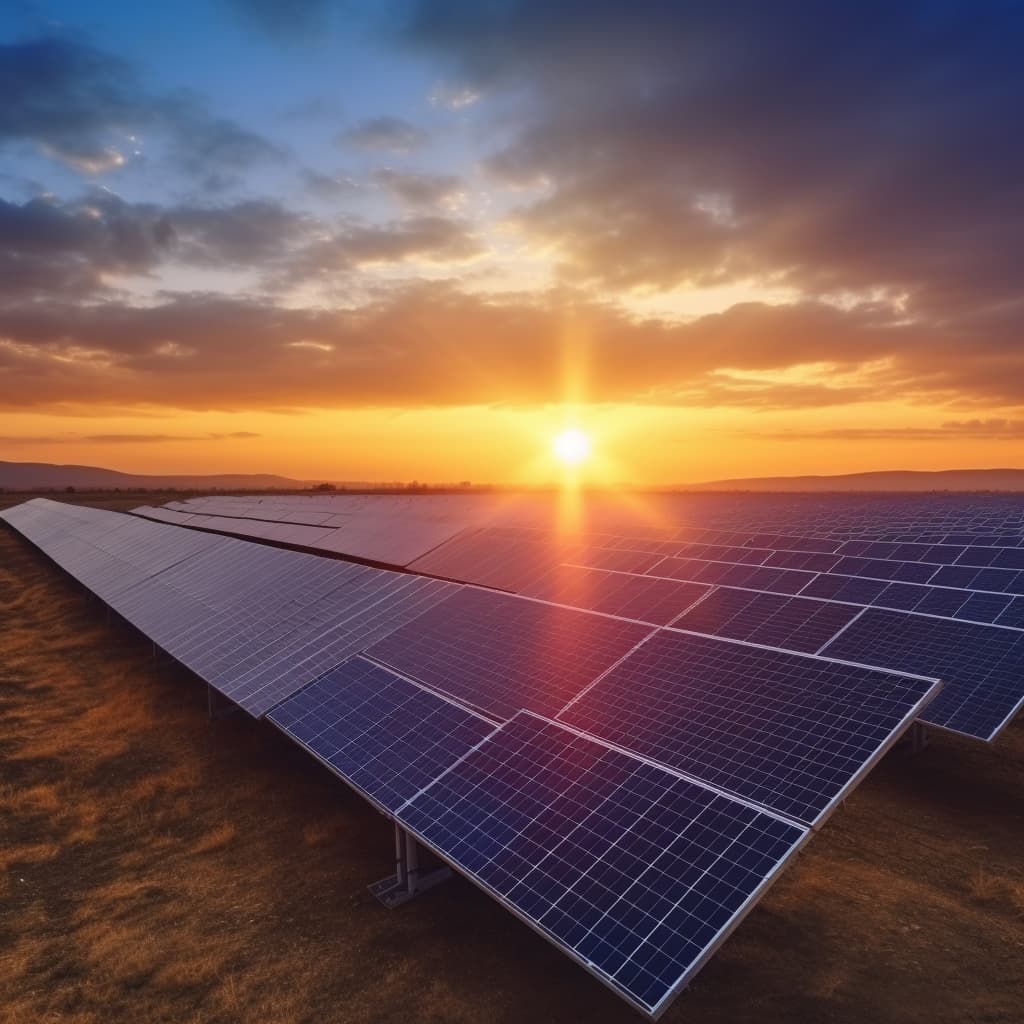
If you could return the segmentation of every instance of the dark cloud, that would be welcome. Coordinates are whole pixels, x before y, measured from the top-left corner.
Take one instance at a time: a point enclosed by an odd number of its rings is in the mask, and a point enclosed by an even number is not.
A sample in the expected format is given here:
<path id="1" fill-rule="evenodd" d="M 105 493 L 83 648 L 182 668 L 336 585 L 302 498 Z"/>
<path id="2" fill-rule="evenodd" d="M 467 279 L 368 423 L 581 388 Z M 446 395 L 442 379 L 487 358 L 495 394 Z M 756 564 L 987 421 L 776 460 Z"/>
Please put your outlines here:
<path id="1" fill-rule="evenodd" d="M 152 269 L 170 250 L 175 234 L 169 218 L 155 206 L 127 204 L 107 193 L 99 191 L 71 204 L 43 195 L 20 205 L 0 200 L 0 297 L 13 297 L 86 295 L 109 287 L 104 279 L 107 274 L 144 273 Z"/>
<path id="2" fill-rule="evenodd" d="M 382 168 L 375 172 L 372 177 L 374 182 L 389 192 L 404 204 L 417 208 L 427 208 L 453 204 L 458 198 L 462 188 L 462 181 L 458 176 L 399 171 L 391 168 Z"/>
<path id="3" fill-rule="evenodd" d="M 429 136 L 423 129 L 407 121 L 395 117 L 381 116 L 366 120 L 348 130 L 338 140 L 343 143 L 359 149 L 405 154 L 424 147 L 429 142 Z"/>
<path id="4" fill-rule="evenodd" d="M 319 280 L 371 264 L 399 263 L 414 259 L 440 263 L 467 260 L 483 251 L 467 225 L 441 216 L 421 215 L 375 225 L 357 221 L 329 223 L 269 200 L 247 200 L 216 205 L 181 205 L 163 208 L 150 204 L 130 204 L 103 190 L 95 190 L 79 200 L 63 201 L 51 196 L 39 197 L 20 205 L 0 200 L 0 301 L 16 302 L 30 298 L 86 297 L 116 290 L 116 275 L 149 274 L 168 261 L 197 268 L 260 270 L 264 286 L 271 290 Z"/>
<path id="5" fill-rule="evenodd" d="M 197 96 L 185 92 L 157 94 L 146 91 L 133 67 L 125 61 L 79 40 L 43 36 L 33 40 L 0 46 L 0 146 L 30 144 L 87 175 L 101 174 L 123 164 L 136 145 L 135 136 L 156 134 L 166 148 L 166 157 L 176 166 L 214 186 L 225 183 L 254 162 L 282 157 L 281 151 L 263 137 L 231 121 L 211 115 Z"/>
<path id="6" fill-rule="evenodd" d="M 440 263 L 458 262 L 474 258 L 483 252 L 483 248 L 467 225 L 445 217 L 424 215 L 383 224 L 350 223 L 294 251 L 281 264 L 277 276 L 266 281 L 269 287 L 280 287 L 331 279 L 342 273 L 350 273 L 361 267 L 378 264 L 396 264 L 412 260 Z"/>
<path id="7" fill-rule="evenodd" d="M 1014 130 L 1024 86 L 1019 40 L 1024 39 L 1024 7 L 1015 3 L 855 3 L 622 4 L 614 0 L 463 2 L 433 0 L 417 4 L 405 38 L 446 58 L 459 80 L 521 100 L 510 144 L 491 158 L 490 169 L 516 185 L 546 182 L 549 194 L 519 211 L 523 228 L 559 254 L 565 275 L 614 287 L 672 287 L 752 278 L 790 284 L 810 295 L 850 292 L 903 296 L 906 313 L 932 322 L 965 315 L 1019 293 L 1024 255 L 1024 135 Z"/>
<path id="8" fill-rule="evenodd" d="M 180 206 L 168 211 L 166 217 L 176 236 L 175 257 L 185 263 L 202 266 L 262 267 L 286 262 L 296 245 L 322 231 L 322 226 L 312 217 L 288 209 L 275 201 L 263 200 L 249 200 L 217 206 Z"/>

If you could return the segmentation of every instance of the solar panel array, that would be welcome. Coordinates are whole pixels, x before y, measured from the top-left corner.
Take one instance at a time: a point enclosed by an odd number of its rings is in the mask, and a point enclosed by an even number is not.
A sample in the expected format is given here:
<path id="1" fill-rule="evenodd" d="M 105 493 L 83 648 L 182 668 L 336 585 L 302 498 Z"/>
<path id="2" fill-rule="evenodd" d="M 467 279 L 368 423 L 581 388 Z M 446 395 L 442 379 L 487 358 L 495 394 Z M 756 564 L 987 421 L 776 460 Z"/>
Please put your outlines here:
<path id="1" fill-rule="evenodd" d="M 193 532 L 108 511 L 65 505 L 38 499 L 1 513 L 4 518 L 163 649 L 252 715 L 259 716 L 327 670 L 458 591 L 455 584 L 326 559 L 307 554 L 252 545 L 240 540 Z"/>
<path id="2" fill-rule="evenodd" d="M 468 495 L 442 499 L 348 497 L 201 498 L 129 516 L 35 500 L 0 514 L 75 577 L 223 694 L 273 724 L 390 817 L 642 1011 L 656 1017 L 699 969 L 809 836 L 915 719 L 987 739 L 997 734 L 1024 700 L 1024 594 L 1019 595 L 1021 508 L 1001 501 L 984 510 L 963 502 L 939 515 L 928 503 L 883 502 L 884 515 L 855 500 L 820 521 L 821 502 L 760 505 L 743 521 L 738 504 L 711 502 L 720 522 L 651 528 L 603 511 L 599 529 L 553 532 L 539 519 L 537 501 L 486 509 Z M 413 568 L 406 574 L 258 544 L 225 533 Z"/>
<path id="3" fill-rule="evenodd" d="M 981 740 L 992 741 L 1024 705 L 1024 596 L 970 587 L 977 585 L 1023 587 L 1024 571 L 1009 567 L 1019 550 L 992 546 L 952 545 L 870 542 L 689 528 L 636 535 L 591 534 L 562 537 L 537 529 L 493 527 L 465 531 L 411 566 L 448 579 L 459 579 L 672 627 L 804 653 L 823 653 L 886 669 L 938 677 L 946 684 L 942 699 L 920 716 L 923 722 Z M 629 595 L 643 593 L 644 580 L 660 581 L 660 585 L 688 587 L 677 599 L 695 598 L 671 618 L 672 597 L 663 604 L 652 595 L 629 606 Z M 887 642 L 873 644 L 870 631 L 875 623 L 886 623 Z M 978 568 L 959 564 L 963 558 L 1003 563 L 1000 567 Z M 955 558 L 958 564 L 923 562 L 923 558 Z"/>

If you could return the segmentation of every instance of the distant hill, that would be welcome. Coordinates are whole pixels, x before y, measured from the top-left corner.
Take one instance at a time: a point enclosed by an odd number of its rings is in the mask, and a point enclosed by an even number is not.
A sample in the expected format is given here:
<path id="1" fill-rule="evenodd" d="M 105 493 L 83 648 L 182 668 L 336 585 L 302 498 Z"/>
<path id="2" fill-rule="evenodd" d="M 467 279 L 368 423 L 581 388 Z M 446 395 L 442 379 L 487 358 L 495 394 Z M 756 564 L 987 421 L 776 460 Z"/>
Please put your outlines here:
<path id="1" fill-rule="evenodd" d="M 15 491 L 73 487 L 77 489 L 132 489 L 233 490 L 298 489 L 309 487 L 309 483 L 271 474 L 165 475 L 130 474 L 98 467 L 41 463 L 0 462 L 0 489 Z"/>
<path id="2" fill-rule="evenodd" d="M 974 470 L 922 471 L 892 471 L 870 472 L 840 475 L 821 475 L 728 479 L 688 485 L 683 489 L 691 491 L 823 492 L 850 491 L 879 492 L 978 491 L 1001 491 L 1024 492 L 1024 469 L 978 469 Z"/>

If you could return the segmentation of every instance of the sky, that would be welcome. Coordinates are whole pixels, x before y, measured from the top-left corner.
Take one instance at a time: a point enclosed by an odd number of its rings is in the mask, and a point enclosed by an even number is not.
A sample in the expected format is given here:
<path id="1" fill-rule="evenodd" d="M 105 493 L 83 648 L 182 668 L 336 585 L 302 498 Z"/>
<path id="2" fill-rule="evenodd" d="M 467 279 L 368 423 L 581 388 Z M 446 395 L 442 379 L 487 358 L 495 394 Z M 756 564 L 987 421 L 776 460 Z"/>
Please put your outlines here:
<path id="1" fill-rule="evenodd" d="M 0 459 L 101 465 L 141 473 L 274 472 L 302 479 L 530 483 L 557 479 L 551 436 L 573 426 L 591 435 L 594 458 L 581 472 L 592 482 L 660 486 L 726 477 L 1024 465 L 1024 63 L 1024 4 L 1000 0 L 819 3 L 484 0 L 300 0 L 182 0 L 174 4 L 14 0 L 0 10 Z"/>

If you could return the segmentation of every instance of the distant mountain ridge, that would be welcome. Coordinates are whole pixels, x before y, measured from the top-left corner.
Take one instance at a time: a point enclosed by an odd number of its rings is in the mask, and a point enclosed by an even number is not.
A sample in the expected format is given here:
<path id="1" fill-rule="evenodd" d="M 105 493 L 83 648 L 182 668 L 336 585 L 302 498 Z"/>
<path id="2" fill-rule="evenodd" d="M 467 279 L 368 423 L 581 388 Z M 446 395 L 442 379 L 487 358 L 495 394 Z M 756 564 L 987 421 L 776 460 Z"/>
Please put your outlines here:
<path id="1" fill-rule="evenodd" d="M 1024 492 L 1024 469 L 1003 468 L 935 471 L 880 471 L 849 474 L 725 479 L 687 485 L 682 489 L 690 491 L 826 492 L 847 491 L 919 492 L 938 491 L 999 491 Z"/>
<path id="2" fill-rule="evenodd" d="M 683 485 L 671 489 L 692 492 L 719 491 L 797 492 L 879 491 L 884 492 L 971 491 L 1024 492 L 1024 468 L 934 471 L 885 471 L 835 475 L 816 475 L 726 479 Z M 74 488 L 78 489 L 221 490 L 286 490 L 307 489 L 314 483 L 272 474 L 147 475 L 126 473 L 100 467 L 0 461 L 0 489 L 11 491 Z"/>
<path id="3" fill-rule="evenodd" d="M 227 490 L 300 489 L 308 487 L 310 483 L 272 474 L 155 475 L 133 474 L 98 467 L 41 463 L 24 463 L 0 461 L 0 488 L 11 491 L 74 487 L 78 489 L 138 489 Z"/>

